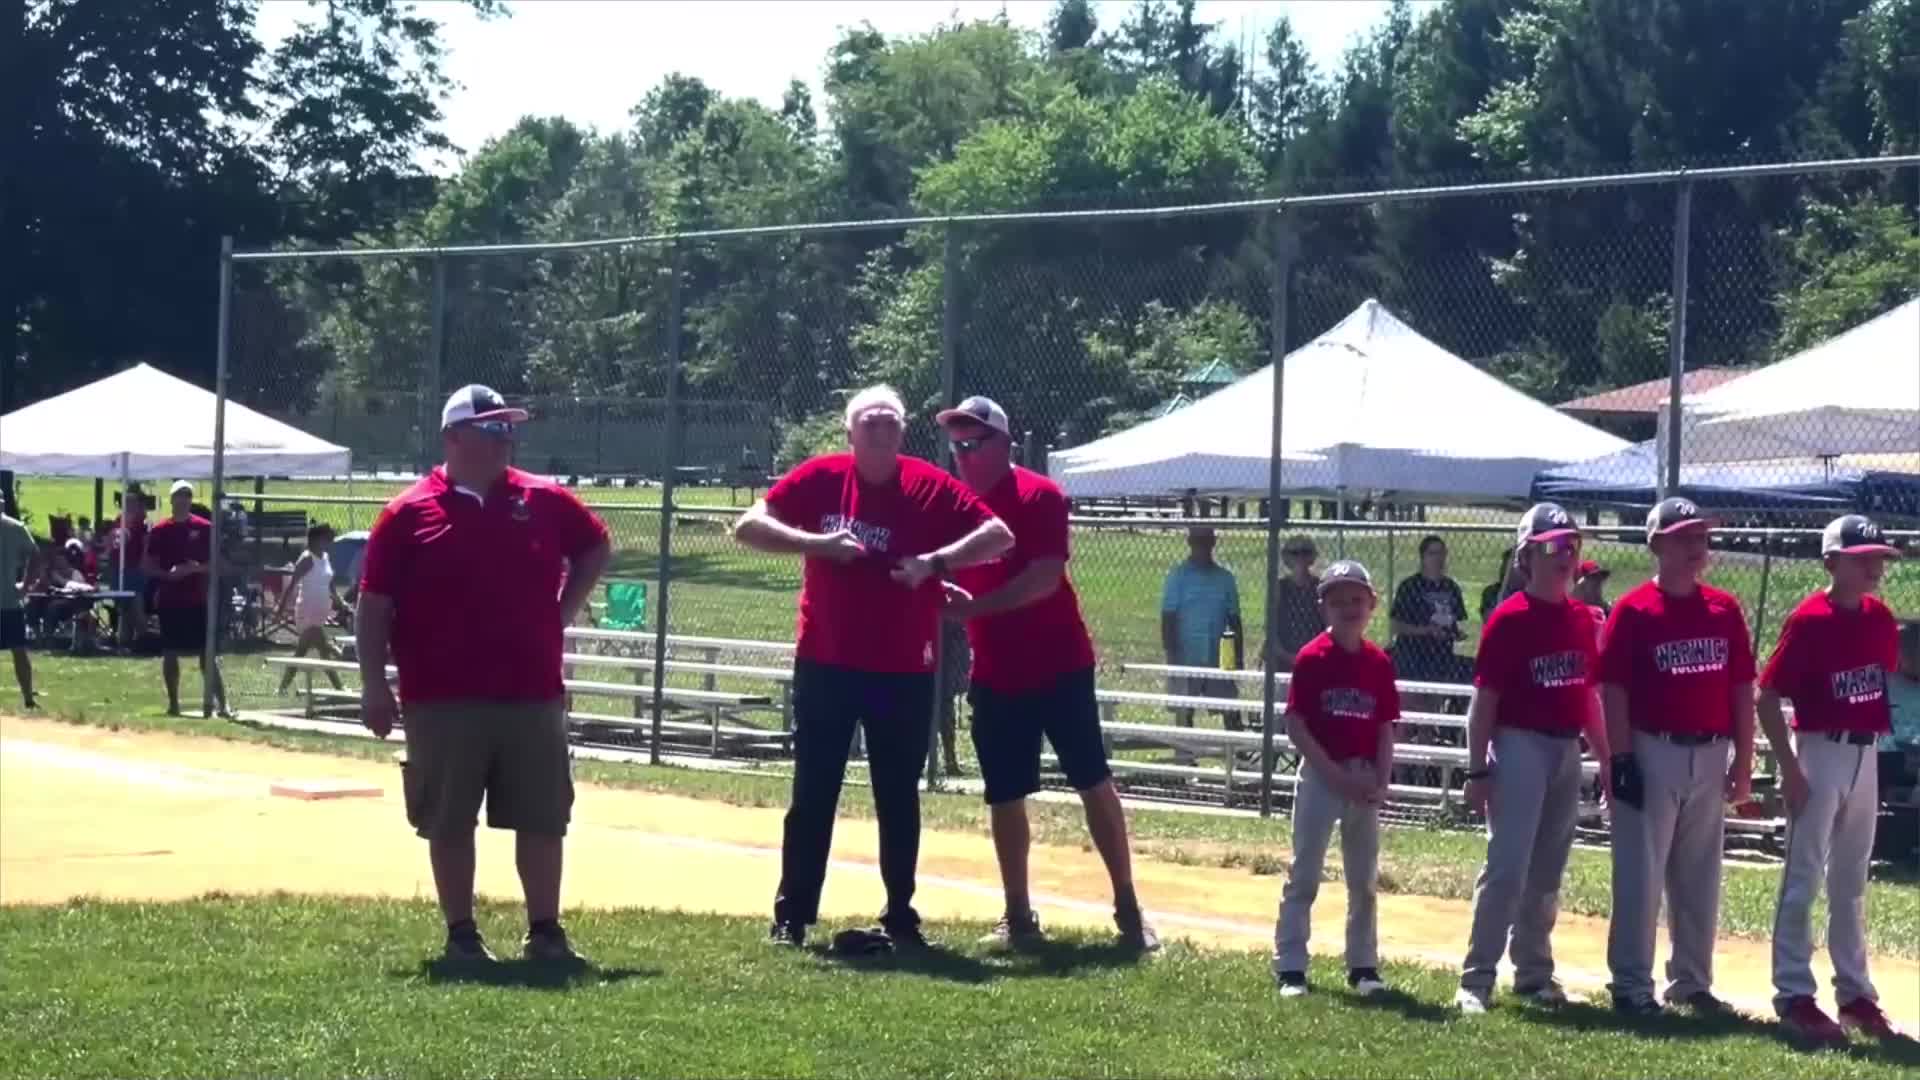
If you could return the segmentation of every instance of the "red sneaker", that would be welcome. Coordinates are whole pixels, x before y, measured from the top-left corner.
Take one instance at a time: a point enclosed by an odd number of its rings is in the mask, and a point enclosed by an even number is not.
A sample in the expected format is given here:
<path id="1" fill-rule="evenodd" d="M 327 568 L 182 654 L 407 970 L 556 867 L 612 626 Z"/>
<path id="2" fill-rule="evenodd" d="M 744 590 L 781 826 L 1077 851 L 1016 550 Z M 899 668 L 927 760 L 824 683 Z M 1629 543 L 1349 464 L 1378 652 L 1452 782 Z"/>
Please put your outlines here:
<path id="1" fill-rule="evenodd" d="M 1815 999 L 1809 996 L 1794 997 L 1781 1012 L 1780 1018 L 1783 1025 L 1791 1035 L 1800 1040 L 1811 1044 L 1832 1045 L 1845 1044 L 1848 1040 L 1845 1030 L 1821 1009 Z"/>
<path id="2" fill-rule="evenodd" d="M 1895 1026 L 1873 1000 L 1866 998 L 1858 998 L 1840 1007 L 1838 1011 L 1838 1021 L 1846 1027 L 1855 1028 L 1882 1041 L 1903 1040 L 1908 1037 Z"/>

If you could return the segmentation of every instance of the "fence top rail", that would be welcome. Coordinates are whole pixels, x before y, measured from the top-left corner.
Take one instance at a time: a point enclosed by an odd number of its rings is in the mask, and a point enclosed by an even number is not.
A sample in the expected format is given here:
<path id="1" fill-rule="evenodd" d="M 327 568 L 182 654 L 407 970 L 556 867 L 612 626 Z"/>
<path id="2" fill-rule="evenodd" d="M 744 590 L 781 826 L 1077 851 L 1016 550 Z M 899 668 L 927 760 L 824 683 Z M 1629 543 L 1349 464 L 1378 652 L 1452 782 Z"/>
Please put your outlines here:
<path id="1" fill-rule="evenodd" d="M 589 240 L 481 245 L 444 245 L 306 250 L 236 250 L 226 257 L 238 262 L 249 262 L 390 257 L 437 258 L 446 256 L 584 251 L 618 247 L 778 235 L 800 236 L 827 233 L 896 230 L 927 226 L 1144 220 L 1483 195 L 1532 193 L 1816 173 L 1830 173 L 1920 167 L 1920 155 L 1893 155 L 1877 157 L 1780 162 L 1693 169 L 1684 168 L 1584 176 L 1235 200 L 1177 206 L 1073 211 L 1039 211 L 927 216 L 759 226 L 645 234 Z"/>
<path id="2" fill-rule="evenodd" d="M 1281 522 L 1282 531 L 1316 533 L 1345 531 L 1358 532 L 1510 535 L 1512 526 L 1503 522 L 1393 522 L 1329 519 L 1295 519 Z M 1262 517 L 1237 518 L 1123 517 L 1070 515 L 1069 525 L 1089 529 L 1150 527 L 1171 530 L 1200 526 L 1219 530 L 1248 531 L 1265 530 L 1270 519 Z M 379 496 L 339 496 L 222 490 L 222 502 L 273 502 L 320 505 L 384 506 L 392 499 Z M 1770 538 L 1818 538 L 1823 529 L 1791 527 L 1719 527 L 1712 530 L 1716 536 Z M 665 508 L 660 504 L 592 501 L 583 504 L 597 512 L 660 513 Z M 674 513 L 679 516 L 737 517 L 745 508 L 675 504 Z M 1644 525 L 1582 525 L 1583 532 L 1593 535 L 1644 537 Z M 1887 529 L 1884 536 L 1903 541 L 1920 541 L 1920 530 Z"/>

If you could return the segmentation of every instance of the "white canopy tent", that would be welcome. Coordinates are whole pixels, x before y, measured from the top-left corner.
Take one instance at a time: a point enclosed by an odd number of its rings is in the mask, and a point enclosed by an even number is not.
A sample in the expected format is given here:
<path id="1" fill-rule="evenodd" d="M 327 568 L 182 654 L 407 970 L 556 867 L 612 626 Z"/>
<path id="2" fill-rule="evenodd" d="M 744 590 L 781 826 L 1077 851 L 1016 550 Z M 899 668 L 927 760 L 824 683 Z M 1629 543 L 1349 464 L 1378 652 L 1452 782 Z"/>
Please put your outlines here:
<path id="1" fill-rule="evenodd" d="M 134 480 L 211 476 L 213 469 L 213 433 L 217 399 L 212 392 L 143 364 L 0 417 L 0 469 L 31 475 L 118 479 L 124 488 Z M 335 474 L 349 472 L 351 452 L 229 400 L 225 410 L 223 471 L 228 475 Z M 125 585 L 125 551 L 121 551 L 119 585 Z"/>
<path id="2" fill-rule="evenodd" d="M 1680 450 L 1685 464 L 1833 459 L 1850 454 L 1920 454 L 1920 299 L 1913 300 L 1785 360 L 1682 401 Z M 1669 434 L 1668 414 L 1660 413 L 1660 447 Z"/>
<path id="3" fill-rule="evenodd" d="M 1525 498 L 1538 471 L 1619 451 L 1629 444 L 1517 391 L 1423 337 L 1371 298 L 1340 323 L 1285 357 L 1282 488 L 1287 491 L 1391 492 L 1434 498 Z M 1189 491 L 1253 494 L 1267 491 L 1272 427 L 1272 364 L 1168 416 L 1050 456 L 1049 473 L 1073 497 L 1169 495 Z"/>
<path id="4" fill-rule="evenodd" d="M 0 417 L 0 468 L 23 474 L 136 480 L 210 476 L 213 470 L 214 393 L 143 364 Z M 338 474 L 349 470 L 351 452 L 231 401 L 226 404 L 224 471 L 229 475 Z"/>

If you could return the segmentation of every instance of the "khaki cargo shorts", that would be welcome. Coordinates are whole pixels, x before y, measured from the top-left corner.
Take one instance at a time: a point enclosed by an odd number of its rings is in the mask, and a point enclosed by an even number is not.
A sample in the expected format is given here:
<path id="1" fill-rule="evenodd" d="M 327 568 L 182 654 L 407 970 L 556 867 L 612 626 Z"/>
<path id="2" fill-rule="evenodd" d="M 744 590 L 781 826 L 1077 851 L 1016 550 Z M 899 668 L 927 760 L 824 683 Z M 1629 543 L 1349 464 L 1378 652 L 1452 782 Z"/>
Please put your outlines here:
<path id="1" fill-rule="evenodd" d="M 564 697 L 548 702 L 441 702 L 403 706 L 402 718 L 406 747 L 402 784 L 408 820 L 422 838 L 456 837 L 474 830 L 484 798 L 488 827 L 552 835 L 566 834 L 574 797 Z"/>

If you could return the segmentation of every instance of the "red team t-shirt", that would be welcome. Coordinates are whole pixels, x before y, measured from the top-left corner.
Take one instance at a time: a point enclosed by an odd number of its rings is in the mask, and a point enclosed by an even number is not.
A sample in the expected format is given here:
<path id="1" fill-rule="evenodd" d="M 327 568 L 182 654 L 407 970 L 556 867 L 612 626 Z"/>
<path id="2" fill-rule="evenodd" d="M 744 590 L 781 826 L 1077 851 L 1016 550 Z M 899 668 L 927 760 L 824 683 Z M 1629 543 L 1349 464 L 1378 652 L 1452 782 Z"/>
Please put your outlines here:
<path id="1" fill-rule="evenodd" d="M 1044 599 L 1015 610 L 968 620 L 967 631 L 973 654 L 971 681 L 1001 693 L 1020 693 L 1048 687 L 1061 676 L 1093 667 L 1096 656 L 1071 583 L 1064 575 L 1057 589 Z M 1037 559 L 1068 559 L 1068 504 L 1063 492 L 1052 480 L 1017 465 L 995 487 L 980 497 L 988 509 L 1012 530 L 1016 544 L 992 562 L 955 571 L 955 581 L 977 598 L 997 590 Z"/>
<path id="2" fill-rule="evenodd" d="M 1737 600 L 1729 593 L 1704 585 L 1685 597 L 1670 596 L 1650 580 L 1628 592 L 1616 604 L 1602 633 L 1598 681 L 1626 688 L 1631 726 L 1635 730 L 1657 733 L 1731 736 L 1732 732 L 1731 687 L 1755 678 L 1755 660 L 1747 625 Z"/>
<path id="3" fill-rule="evenodd" d="M 1543 602 L 1521 591 L 1498 605 L 1485 622 L 1475 666 L 1474 685 L 1493 689 L 1499 696 L 1495 725 L 1560 734 L 1578 733 L 1589 718 L 1592 682 L 1597 665 L 1597 620 L 1591 608 L 1571 598 L 1556 604 Z"/>
<path id="4" fill-rule="evenodd" d="M 1377 755 L 1380 728 L 1401 716 L 1393 662 L 1385 651 L 1364 639 L 1359 650 L 1350 652 L 1339 645 L 1329 632 L 1322 632 L 1297 653 L 1286 700 L 1286 711 L 1303 717 L 1309 732 L 1335 762 L 1356 759 L 1373 760 Z"/>
<path id="5" fill-rule="evenodd" d="M 925 554 L 959 540 L 994 517 L 961 482 L 925 460 L 901 455 L 897 477 L 883 485 L 871 485 L 859 479 L 850 452 L 814 458 L 795 467 L 770 489 L 764 501 L 773 517 L 794 528 L 822 534 L 850 529 L 869 553 L 844 565 L 825 558 L 806 557 L 798 611 L 796 658 L 875 673 L 920 673 L 932 670 L 942 586 L 931 578 L 912 591 L 889 577 L 901 558 Z"/>
<path id="6" fill-rule="evenodd" d="M 151 527 L 145 541 L 145 552 L 153 558 L 162 572 L 189 560 L 207 564 L 211 558 L 211 521 L 196 514 L 183 521 L 169 518 Z M 203 572 L 175 580 L 160 580 L 154 588 L 155 608 L 168 610 L 198 608 L 206 606 L 207 577 Z"/>
<path id="7" fill-rule="evenodd" d="M 1898 625 L 1889 607 L 1876 596 L 1863 596 L 1859 610 L 1837 609 L 1824 590 L 1810 595 L 1789 615 L 1759 683 L 1793 702 L 1792 726 L 1797 730 L 1885 733 L 1891 730 L 1891 705 L 1887 690 L 1889 673 L 1898 669 Z"/>
<path id="8" fill-rule="evenodd" d="M 389 597 L 395 604 L 390 644 L 404 703 L 459 701 L 545 702 L 562 696 L 564 635 L 559 602 L 564 565 L 608 538 L 606 526 L 565 487 L 510 468 L 483 500 L 453 486 L 440 466 L 388 503 L 374 525 L 362 557 L 362 591 Z"/>

